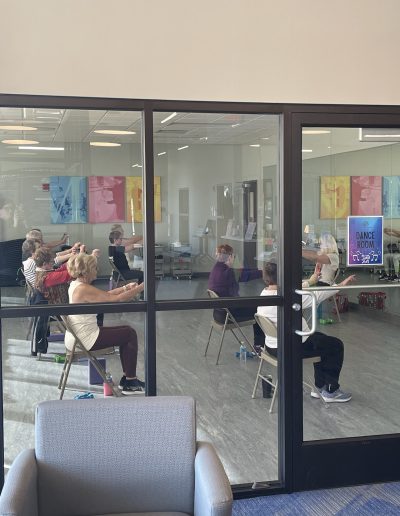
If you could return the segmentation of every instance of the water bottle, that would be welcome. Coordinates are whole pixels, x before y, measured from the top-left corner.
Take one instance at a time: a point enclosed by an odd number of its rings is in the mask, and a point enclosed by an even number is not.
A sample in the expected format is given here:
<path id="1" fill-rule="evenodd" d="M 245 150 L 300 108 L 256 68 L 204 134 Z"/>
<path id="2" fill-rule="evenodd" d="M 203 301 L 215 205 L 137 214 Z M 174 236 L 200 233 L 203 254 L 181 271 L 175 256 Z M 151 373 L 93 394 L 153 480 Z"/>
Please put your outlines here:
<path id="1" fill-rule="evenodd" d="M 106 373 L 106 379 L 107 381 L 103 383 L 103 389 L 104 397 L 113 395 L 112 387 L 111 386 L 113 382 L 113 381 L 112 377 L 110 373 Z"/>
<path id="2" fill-rule="evenodd" d="M 242 343 L 240 346 L 240 352 L 239 350 L 240 356 L 239 354 L 240 360 L 240 362 L 246 363 L 247 359 L 247 350 L 246 346 Z"/>
<path id="3" fill-rule="evenodd" d="M 112 290 L 113 288 L 113 277 L 111 274 L 109 281 L 109 290 Z"/>

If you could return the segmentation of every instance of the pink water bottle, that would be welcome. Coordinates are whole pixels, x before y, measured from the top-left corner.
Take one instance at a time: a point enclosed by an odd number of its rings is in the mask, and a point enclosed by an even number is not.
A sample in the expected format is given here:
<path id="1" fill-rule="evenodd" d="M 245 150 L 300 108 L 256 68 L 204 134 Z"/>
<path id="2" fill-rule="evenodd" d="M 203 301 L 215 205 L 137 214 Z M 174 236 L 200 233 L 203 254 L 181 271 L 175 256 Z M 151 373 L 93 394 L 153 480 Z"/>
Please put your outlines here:
<path id="1" fill-rule="evenodd" d="M 113 391 L 111 385 L 113 381 L 112 378 L 113 377 L 109 374 L 107 374 L 106 379 L 107 377 L 107 382 L 104 382 L 103 385 L 103 389 L 104 397 L 111 396 L 113 395 Z"/>

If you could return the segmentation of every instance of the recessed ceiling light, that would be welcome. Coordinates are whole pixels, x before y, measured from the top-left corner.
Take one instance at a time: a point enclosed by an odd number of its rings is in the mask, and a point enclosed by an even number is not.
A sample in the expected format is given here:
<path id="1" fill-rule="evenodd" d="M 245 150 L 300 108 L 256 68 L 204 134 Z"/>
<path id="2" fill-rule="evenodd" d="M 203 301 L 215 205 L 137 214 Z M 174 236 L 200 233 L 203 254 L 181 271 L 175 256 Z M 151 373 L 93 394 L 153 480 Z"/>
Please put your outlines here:
<path id="1" fill-rule="evenodd" d="M 168 121 L 173 118 L 177 115 L 177 112 L 175 112 L 173 113 L 161 121 L 161 125 L 162 124 Z"/>
<path id="2" fill-rule="evenodd" d="M 330 130 L 326 130 L 320 129 L 322 130 L 303 129 L 302 132 L 302 134 L 313 135 L 330 134 L 331 132 Z"/>
<path id="3" fill-rule="evenodd" d="M 94 133 L 112 135 L 133 135 L 137 133 L 135 131 L 121 130 L 102 129 L 104 130 L 94 130 Z"/>
<path id="4" fill-rule="evenodd" d="M 260 144 L 251 144 L 248 146 L 253 147 L 257 148 L 260 147 Z"/>
<path id="5" fill-rule="evenodd" d="M 2 140 L 2 143 L 10 145 L 22 145 L 26 144 L 33 145 L 37 144 L 40 142 L 33 140 L 14 139 L 7 140 L 9 139 L 5 140 Z"/>
<path id="6" fill-rule="evenodd" d="M 142 168 L 142 165 L 141 165 L 137 163 L 133 165 L 132 164 L 132 168 Z"/>
<path id="7" fill-rule="evenodd" d="M 177 149 L 179 151 L 185 149 L 189 147 L 188 145 L 180 147 Z"/>
<path id="8" fill-rule="evenodd" d="M 166 151 L 158 153 L 158 156 L 161 156 L 166 154 Z"/>
<path id="9" fill-rule="evenodd" d="M 18 147 L 19 150 L 35 150 L 54 151 L 64 151 L 64 147 L 44 147 L 46 146 L 32 147 L 27 145 L 23 145 Z"/>
<path id="10" fill-rule="evenodd" d="M 0 125 L 0 130 L 13 131 L 34 131 L 38 129 L 35 127 L 15 125 Z"/>
<path id="11" fill-rule="evenodd" d="M 309 153 L 314 152 L 310 149 L 302 149 L 302 152 L 305 153 Z"/>
<path id="12" fill-rule="evenodd" d="M 110 142 L 92 141 L 91 143 L 90 141 L 90 146 L 103 147 L 118 147 L 122 145 L 120 143 Z"/>

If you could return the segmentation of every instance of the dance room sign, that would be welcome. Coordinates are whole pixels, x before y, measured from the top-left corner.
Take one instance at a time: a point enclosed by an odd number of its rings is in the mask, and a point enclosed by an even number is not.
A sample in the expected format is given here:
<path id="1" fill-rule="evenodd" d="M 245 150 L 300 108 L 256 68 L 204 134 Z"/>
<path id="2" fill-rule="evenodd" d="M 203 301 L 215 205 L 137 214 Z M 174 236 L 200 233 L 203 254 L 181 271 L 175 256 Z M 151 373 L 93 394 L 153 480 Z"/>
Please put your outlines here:
<path id="1" fill-rule="evenodd" d="M 383 264 L 383 216 L 348 216 L 348 233 L 347 266 L 358 266 L 379 265 Z"/>

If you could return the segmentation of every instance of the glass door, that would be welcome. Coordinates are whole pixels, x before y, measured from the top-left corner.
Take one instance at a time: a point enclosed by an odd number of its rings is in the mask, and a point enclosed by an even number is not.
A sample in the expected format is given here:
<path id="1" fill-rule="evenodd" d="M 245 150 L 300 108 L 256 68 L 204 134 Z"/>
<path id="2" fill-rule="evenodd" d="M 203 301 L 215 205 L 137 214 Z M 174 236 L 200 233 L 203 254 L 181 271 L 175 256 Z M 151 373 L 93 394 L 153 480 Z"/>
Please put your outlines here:
<path id="1" fill-rule="evenodd" d="M 294 482 L 297 489 L 368 482 L 393 478 L 397 469 L 396 451 L 399 447 L 400 407 L 398 372 L 400 360 L 398 345 L 400 314 L 400 121 L 395 125 L 383 117 L 358 117 L 357 125 L 346 126 L 344 117 L 311 115 L 296 120 L 295 152 L 298 166 L 301 158 L 302 197 L 298 244 L 302 259 L 296 266 L 294 287 L 303 289 L 305 295 L 296 299 L 302 306 L 296 328 L 307 332 L 303 336 L 295 335 L 293 344 L 297 349 L 294 368 L 295 424 L 295 458 Z M 303 380 L 303 399 L 296 394 Z M 313 314 L 310 309 L 312 297 L 317 304 Z M 310 357 L 317 357 L 318 363 L 311 363 Z"/>

